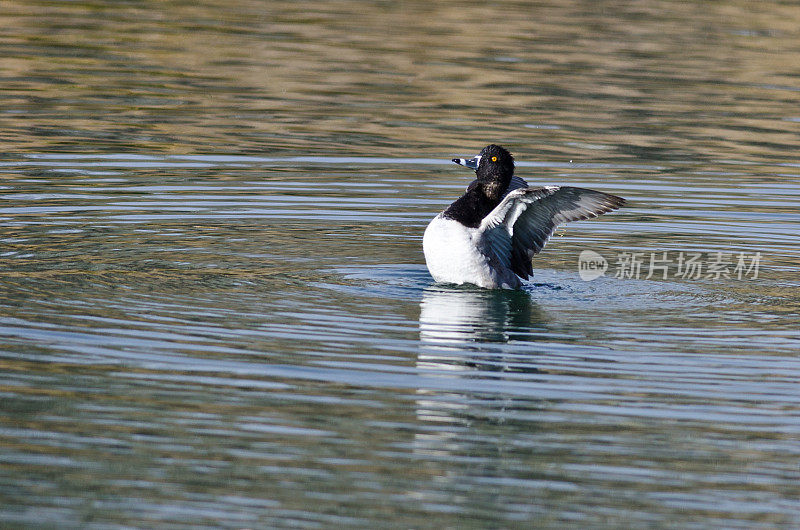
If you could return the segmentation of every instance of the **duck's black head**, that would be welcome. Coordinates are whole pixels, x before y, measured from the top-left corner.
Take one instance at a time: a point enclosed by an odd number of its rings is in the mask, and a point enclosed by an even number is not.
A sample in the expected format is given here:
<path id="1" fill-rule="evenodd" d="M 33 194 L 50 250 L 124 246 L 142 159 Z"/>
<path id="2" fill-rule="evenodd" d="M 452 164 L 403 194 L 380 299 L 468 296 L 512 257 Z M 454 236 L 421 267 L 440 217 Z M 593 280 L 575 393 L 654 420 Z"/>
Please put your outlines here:
<path id="1" fill-rule="evenodd" d="M 508 188 L 514 173 L 514 161 L 512 156 L 507 150 L 500 146 L 492 144 L 485 147 L 478 156 L 471 159 L 453 159 L 453 162 L 475 170 L 478 178 L 469 185 L 464 195 L 454 202 L 443 213 L 444 217 L 455 220 L 468 227 L 477 227 L 483 218 L 499 204 Z"/>
<path id="2" fill-rule="evenodd" d="M 453 162 L 476 170 L 477 180 L 485 182 L 498 182 L 504 190 L 510 182 L 514 172 L 514 161 L 512 155 L 504 148 L 498 145 L 492 144 L 487 146 L 481 151 L 479 155 L 471 159 L 453 159 Z"/>

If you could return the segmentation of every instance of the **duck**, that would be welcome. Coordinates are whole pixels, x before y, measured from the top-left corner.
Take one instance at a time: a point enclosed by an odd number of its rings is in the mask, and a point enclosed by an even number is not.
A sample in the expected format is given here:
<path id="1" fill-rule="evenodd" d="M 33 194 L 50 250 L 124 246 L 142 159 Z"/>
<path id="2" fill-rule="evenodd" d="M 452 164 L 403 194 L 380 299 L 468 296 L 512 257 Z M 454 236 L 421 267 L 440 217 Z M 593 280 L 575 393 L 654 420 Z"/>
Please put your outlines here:
<path id="1" fill-rule="evenodd" d="M 541 251 L 558 226 L 568 222 L 592 218 L 622 207 L 626 201 L 622 197 L 585 188 L 566 186 L 550 186 L 532 187 L 523 179 L 514 174 L 515 167 L 514 158 L 508 150 L 499 145 L 491 144 L 482 149 L 478 155 L 470 159 L 456 158 L 451 161 L 476 171 L 476 179 L 471 182 L 462 196 L 458 198 L 428 224 L 423 235 L 423 251 L 428 270 L 436 283 L 469 284 L 488 289 L 520 289 L 533 273 L 532 258 Z"/>

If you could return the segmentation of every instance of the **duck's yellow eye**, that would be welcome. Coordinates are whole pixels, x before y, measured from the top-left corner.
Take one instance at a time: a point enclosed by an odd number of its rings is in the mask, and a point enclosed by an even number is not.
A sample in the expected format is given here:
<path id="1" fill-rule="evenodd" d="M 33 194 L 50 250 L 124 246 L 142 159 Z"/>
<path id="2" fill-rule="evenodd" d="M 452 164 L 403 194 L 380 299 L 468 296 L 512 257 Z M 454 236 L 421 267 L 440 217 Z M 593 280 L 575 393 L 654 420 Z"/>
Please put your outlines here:
<path id="1" fill-rule="evenodd" d="M 497 158 L 498 157 L 495 156 L 491 157 L 491 161 L 494 162 L 498 161 L 497 160 Z"/>

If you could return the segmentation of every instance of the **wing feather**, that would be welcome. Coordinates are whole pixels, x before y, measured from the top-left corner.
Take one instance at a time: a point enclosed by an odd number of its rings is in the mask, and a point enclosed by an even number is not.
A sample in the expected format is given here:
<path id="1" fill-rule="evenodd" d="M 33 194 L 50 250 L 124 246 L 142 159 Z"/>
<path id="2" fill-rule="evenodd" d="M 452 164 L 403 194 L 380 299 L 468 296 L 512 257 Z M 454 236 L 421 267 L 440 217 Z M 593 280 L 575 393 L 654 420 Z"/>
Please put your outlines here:
<path id="1" fill-rule="evenodd" d="M 572 187 L 529 187 L 512 189 L 509 185 L 509 191 L 499 205 L 482 220 L 480 229 L 489 248 L 496 258 L 520 277 L 527 279 L 532 273 L 531 258 L 541 251 L 558 226 L 567 222 L 591 218 L 616 209 L 626 203 L 623 198 L 589 189 Z"/>

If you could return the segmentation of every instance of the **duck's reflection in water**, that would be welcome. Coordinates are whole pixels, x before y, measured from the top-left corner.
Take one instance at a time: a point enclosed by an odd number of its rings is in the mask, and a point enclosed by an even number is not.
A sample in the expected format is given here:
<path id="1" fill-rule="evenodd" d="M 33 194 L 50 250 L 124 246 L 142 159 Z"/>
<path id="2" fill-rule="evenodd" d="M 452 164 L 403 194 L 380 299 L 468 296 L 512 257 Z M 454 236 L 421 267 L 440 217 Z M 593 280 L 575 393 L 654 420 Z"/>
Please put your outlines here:
<path id="1" fill-rule="evenodd" d="M 511 406 L 514 398 L 503 393 L 498 384 L 498 394 L 475 391 L 474 380 L 492 380 L 500 382 L 513 372 L 515 382 L 519 382 L 520 373 L 539 373 L 527 355 L 507 342 L 528 343 L 547 333 L 548 318 L 525 291 L 491 290 L 472 288 L 431 286 L 423 292 L 419 322 L 421 345 L 417 360 L 417 369 L 437 376 L 463 378 L 463 392 L 445 392 L 422 389 L 417 390 L 416 411 L 418 420 L 428 423 L 434 428 L 415 434 L 415 452 L 438 454 L 463 451 L 464 429 L 473 430 L 483 423 L 479 418 L 493 422 L 486 417 L 487 412 L 494 418 L 502 417 L 507 406 Z"/>
<path id="2" fill-rule="evenodd" d="M 466 345 L 475 345 L 480 351 L 480 343 L 500 343 L 512 340 L 524 340 L 533 330 L 540 329 L 546 322 L 546 317 L 531 298 L 529 292 L 518 290 L 491 290 L 472 288 L 457 288 L 429 287 L 423 293 L 419 322 L 421 342 L 434 348 L 462 350 Z"/>

